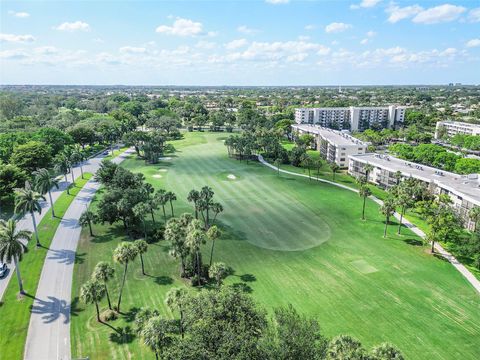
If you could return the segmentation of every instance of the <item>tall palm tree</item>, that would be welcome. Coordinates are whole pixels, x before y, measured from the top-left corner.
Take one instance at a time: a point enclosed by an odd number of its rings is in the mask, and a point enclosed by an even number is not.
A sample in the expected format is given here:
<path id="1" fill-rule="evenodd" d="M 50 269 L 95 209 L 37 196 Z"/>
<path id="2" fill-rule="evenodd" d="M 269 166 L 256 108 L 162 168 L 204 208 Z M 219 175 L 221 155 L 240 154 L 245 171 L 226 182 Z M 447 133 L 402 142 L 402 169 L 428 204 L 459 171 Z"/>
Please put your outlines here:
<path id="1" fill-rule="evenodd" d="M 169 321 L 162 319 L 159 315 L 148 319 L 141 331 L 141 336 L 145 345 L 149 347 L 155 354 L 156 360 L 158 360 L 161 353 L 164 348 L 171 344 L 173 340 L 171 336 L 168 335 L 171 326 Z"/>
<path id="2" fill-rule="evenodd" d="M 22 282 L 19 265 L 19 261 L 21 261 L 23 254 L 27 249 L 23 241 L 27 242 L 31 237 L 31 232 L 24 230 L 17 231 L 15 220 L 11 219 L 7 221 L 0 220 L 0 258 L 3 262 L 10 263 L 12 259 L 13 259 L 16 270 L 17 279 L 19 287 L 20 294 L 24 294 L 23 284 Z"/>
<path id="3" fill-rule="evenodd" d="M 83 153 L 80 148 L 76 147 L 73 151 L 70 157 L 70 162 L 74 165 L 78 164 L 80 166 L 81 174 L 81 178 L 84 179 L 83 166 L 83 162 L 85 159 L 85 157 Z M 73 170 L 72 172 L 72 177 L 73 175 Z"/>
<path id="4" fill-rule="evenodd" d="M 360 185 L 359 192 L 359 196 L 363 198 L 362 215 L 362 220 L 365 220 L 365 212 L 366 198 L 370 196 L 372 194 L 370 189 L 367 184 L 364 183 Z"/>
<path id="5" fill-rule="evenodd" d="M 167 197 L 166 196 L 166 192 L 164 189 L 160 189 L 155 193 L 154 197 L 157 204 L 161 206 L 163 211 L 164 220 L 166 223 L 166 217 L 165 206 L 168 201 Z"/>
<path id="6" fill-rule="evenodd" d="M 280 158 L 276 158 L 274 162 L 274 166 L 276 167 L 277 171 L 277 175 L 280 175 L 280 165 L 282 164 L 282 160 Z"/>
<path id="7" fill-rule="evenodd" d="M 373 357 L 373 359 L 383 359 L 400 360 L 404 360 L 404 357 L 402 353 L 396 348 L 392 345 L 388 343 L 383 343 L 381 344 L 376 346 L 372 349 L 371 354 Z"/>
<path id="8" fill-rule="evenodd" d="M 165 302 L 172 312 L 178 310 L 180 315 L 180 319 L 179 324 L 180 329 L 181 337 L 184 338 L 184 325 L 183 327 L 185 307 L 187 303 L 188 299 L 188 294 L 186 288 L 172 288 L 167 292 Z"/>
<path id="9" fill-rule="evenodd" d="M 55 157 L 54 161 L 55 165 L 54 166 L 54 171 L 57 171 L 56 172 L 64 175 L 66 184 L 67 186 L 67 194 L 69 194 L 69 187 L 68 183 L 67 174 L 69 170 L 69 166 L 67 157 L 63 154 L 59 154 Z"/>
<path id="10" fill-rule="evenodd" d="M 373 166 L 370 164 L 368 163 L 364 165 L 363 169 L 365 172 L 365 178 L 366 182 L 368 182 L 368 178 L 371 171 L 373 170 Z"/>
<path id="11" fill-rule="evenodd" d="M 335 181 L 335 177 L 336 173 L 340 168 L 337 164 L 333 162 L 333 163 L 330 164 L 330 167 L 333 174 L 333 181 Z"/>
<path id="12" fill-rule="evenodd" d="M 194 220 L 190 223 L 186 239 L 186 243 L 187 247 L 191 250 L 191 252 L 195 254 L 196 259 L 197 271 L 197 284 L 200 285 L 201 283 L 201 262 L 200 255 L 201 245 L 205 243 L 205 234 L 202 228 L 201 222 L 198 220 Z"/>
<path id="13" fill-rule="evenodd" d="M 195 219 L 198 219 L 198 203 L 200 199 L 200 195 L 199 191 L 193 189 L 193 190 L 190 191 L 187 197 L 187 199 L 189 202 L 193 202 L 194 206 L 195 214 Z"/>
<path id="14" fill-rule="evenodd" d="M 103 261 L 98 263 L 97 264 L 94 269 L 92 275 L 92 279 L 103 283 L 105 288 L 105 293 L 107 298 L 109 309 L 112 310 L 111 302 L 107 286 L 107 282 L 114 276 L 114 269 L 112 265 L 106 262 Z"/>
<path id="15" fill-rule="evenodd" d="M 470 220 L 474 222 L 474 227 L 473 231 L 476 232 L 477 226 L 478 221 L 480 221 L 480 207 L 478 206 L 476 206 L 469 210 L 468 217 L 469 215 Z"/>
<path id="16" fill-rule="evenodd" d="M 226 277 L 228 268 L 227 267 L 223 262 L 217 262 L 210 266 L 209 271 L 209 277 L 215 279 L 217 283 L 217 286 L 220 287 L 222 283 L 222 280 Z"/>
<path id="17" fill-rule="evenodd" d="M 340 359 L 365 359 L 366 355 L 364 350 L 360 342 L 356 339 L 348 335 L 340 335 L 333 338 L 329 343 L 327 347 L 327 360 Z"/>
<path id="18" fill-rule="evenodd" d="M 146 224 L 145 215 L 146 214 L 151 210 L 149 205 L 150 204 L 141 202 L 135 205 L 132 210 L 135 216 L 141 220 L 143 226 L 144 232 L 144 240 L 147 241 L 147 228 Z"/>
<path id="19" fill-rule="evenodd" d="M 212 243 L 210 255 L 210 263 L 209 261 L 210 267 L 212 264 L 213 254 L 215 242 L 216 238 L 217 239 L 221 236 L 221 232 L 220 231 L 216 225 L 212 225 L 214 226 L 210 227 L 206 234 L 208 239 L 212 241 Z"/>
<path id="20" fill-rule="evenodd" d="M 98 303 L 102 300 L 105 295 L 105 289 L 104 285 L 99 282 L 95 280 L 90 280 L 83 284 L 80 290 L 80 299 L 87 304 L 95 304 L 97 316 L 97 321 L 101 323 L 99 308 Z"/>
<path id="21" fill-rule="evenodd" d="M 220 203 L 216 202 L 217 203 L 213 203 L 211 207 L 213 212 L 214 212 L 214 217 L 212 221 L 212 224 L 214 224 L 217 217 L 219 213 L 223 212 L 223 207 Z"/>
<path id="22" fill-rule="evenodd" d="M 83 227 L 88 226 L 89 228 L 90 236 L 92 237 L 94 236 L 92 228 L 92 223 L 96 223 L 98 220 L 98 216 L 94 213 L 88 209 L 82 213 L 79 219 L 79 224 Z"/>
<path id="23" fill-rule="evenodd" d="M 183 277 L 185 273 L 185 259 L 188 254 L 188 248 L 185 243 L 186 231 L 186 227 L 189 223 L 182 224 L 181 220 L 176 218 L 172 218 L 167 222 L 164 233 L 164 239 L 171 243 L 170 255 L 175 258 L 180 258 L 181 262 L 181 276 Z"/>
<path id="24" fill-rule="evenodd" d="M 127 271 L 128 267 L 128 263 L 136 258 L 137 254 L 137 248 L 131 243 L 125 242 L 121 242 L 114 251 L 113 257 L 114 261 L 120 264 L 124 264 L 124 272 L 120 290 L 117 306 L 117 310 L 120 314 L 120 308 L 122 295 L 126 279 Z"/>
<path id="25" fill-rule="evenodd" d="M 138 254 L 140 255 L 141 262 L 142 274 L 145 275 L 144 264 L 143 254 L 147 252 L 148 248 L 148 245 L 146 241 L 141 239 L 134 241 L 134 246 L 136 247 L 137 253 Z"/>
<path id="26" fill-rule="evenodd" d="M 385 238 L 387 234 L 387 228 L 389 224 L 390 217 L 394 214 L 395 210 L 395 201 L 393 198 L 389 197 L 384 200 L 383 204 L 380 209 L 380 212 L 386 217 L 383 237 Z"/>
<path id="27" fill-rule="evenodd" d="M 32 189 L 30 183 L 26 182 L 25 188 L 21 189 L 16 189 L 15 194 L 15 213 L 25 215 L 26 213 L 30 213 L 35 234 L 36 238 L 36 245 L 37 247 L 41 246 L 39 239 L 36 223 L 34 212 L 38 212 L 40 215 L 42 210 L 40 200 L 45 200 L 44 196 L 37 192 Z"/>
<path id="28" fill-rule="evenodd" d="M 171 215 L 173 218 L 174 214 L 174 211 L 172 202 L 177 200 L 176 194 L 170 191 L 169 191 L 165 193 L 166 200 L 170 203 L 171 211 Z"/>
<path id="29" fill-rule="evenodd" d="M 43 168 L 33 172 L 34 177 L 34 184 L 35 188 L 39 193 L 44 194 L 48 193 L 49 197 L 52 215 L 52 219 L 54 216 L 55 218 L 54 205 L 51 193 L 51 189 L 54 187 L 58 189 L 59 187 L 59 182 L 56 178 L 51 176 L 48 170 Z"/>

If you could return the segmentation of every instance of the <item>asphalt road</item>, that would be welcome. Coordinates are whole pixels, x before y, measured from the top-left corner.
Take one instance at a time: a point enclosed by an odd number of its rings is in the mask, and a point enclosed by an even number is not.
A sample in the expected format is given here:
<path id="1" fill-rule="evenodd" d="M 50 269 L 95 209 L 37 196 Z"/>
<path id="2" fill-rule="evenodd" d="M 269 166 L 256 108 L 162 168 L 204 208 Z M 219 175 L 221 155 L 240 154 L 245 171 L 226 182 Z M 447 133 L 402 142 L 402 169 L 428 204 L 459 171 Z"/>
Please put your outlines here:
<path id="1" fill-rule="evenodd" d="M 57 229 L 46 257 L 33 305 L 27 337 L 24 358 L 30 360 L 37 360 L 70 359 L 70 319 L 72 276 L 76 257 L 82 255 L 76 255 L 77 244 L 80 238 L 81 228 L 77 221 L 93 198 L 100 185 L 92 179 L 83 187 L 69 207 Z M 112 161 L 120 163 L 131 151 L 129 150 Z M 96 169 L 93 163 L 88 171 L 94 173 Z"/>

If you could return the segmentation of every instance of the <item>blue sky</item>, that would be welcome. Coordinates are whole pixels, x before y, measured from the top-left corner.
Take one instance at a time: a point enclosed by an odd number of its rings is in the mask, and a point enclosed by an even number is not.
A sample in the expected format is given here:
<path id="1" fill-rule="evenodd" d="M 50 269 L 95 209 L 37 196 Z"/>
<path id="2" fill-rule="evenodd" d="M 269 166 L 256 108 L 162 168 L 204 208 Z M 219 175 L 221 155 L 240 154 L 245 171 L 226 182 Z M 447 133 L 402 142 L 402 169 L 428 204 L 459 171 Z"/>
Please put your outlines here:
<path id="1" fill-rule="evenodd" d="M 480 84 L 480 1 L 391 1 L 387 0 L 317 1 L 273 0 L 227 1 L 51 1 L 0 1 L 0 84 L 134 84 L 157 85 L 271 85 L 436 84 L 459 82 L 470 84 Z"/>

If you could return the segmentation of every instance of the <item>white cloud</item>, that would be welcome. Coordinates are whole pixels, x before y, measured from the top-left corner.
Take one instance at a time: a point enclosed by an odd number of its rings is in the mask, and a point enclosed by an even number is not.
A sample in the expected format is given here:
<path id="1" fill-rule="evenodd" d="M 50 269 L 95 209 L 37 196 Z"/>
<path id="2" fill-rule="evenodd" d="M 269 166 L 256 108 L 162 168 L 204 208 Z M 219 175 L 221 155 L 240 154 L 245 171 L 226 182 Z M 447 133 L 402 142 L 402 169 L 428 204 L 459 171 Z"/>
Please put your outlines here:
<path id="1" fill-rule="evenodd" d="M 290 0 L 265 0 L 266 3 L 275 4 L 273 5 L 280 4 L 284 4 L 289 3 Z"/>
<path id="2" fill-rule="evenodd" d="M 52 46 L 45 46 L 41 47 L 36 47 L 33 51 L 37 54 L 45 55 L 49 55 L 58 53 L 58 49 L 56 47 Z"/>
<path id="3" fill-rule="evenodd" d="M 325 32 L 330 33 L 337 33 L 342 32 L 352 27 L 352 25 L 344 23 L 338 22 L 333 22 L 325 27 Z"/>
<path id="4" fill-rule="evenodd" d="M 245 25 L 242 25 L 237 27 L 237 31 L 244 34 L 250 35 L 258 32 L 258 30 L 251 28 L 250 28 Z"/>
<path id="5" fill-rule="evenodd" d="M 386 10 L 386 12 L 390 14 L 389 15 L 388 21 L 391 23 L 395 23 L 404 19 L 410 18 L 414 16 L 423 10 L 423 8 L 422 7 L 418 5 L 414 5 L 403 7 L 402 8 L 397 5 L 392 3 Z"/>
<path id="6" fill-rule="evenodd" d="M 73 22 L 65 22 L 56 27 L 53 28 L 60 31 L 67 31 L 71 32 L 76 31 L 90 31 L 90 26 L 88 23 L 81 21 L 77 21 Z"/>
<path id="7" fill-rule="evenodd" d="M 369 31 L 366 33 L 367 37 L 371 37 L 369 38 L 376 36 L 377 34 L 377 33 L 373 31 Z"/>
<path id="8" fill-rule="evenodd" d="M 309 24 L 305 26 L 304 29 L 307 30 L 312 30 L 316 29 L 316 25 L 312 24 Z"/>
<path id="9" fill-rule="evenodd" d="M 476 47 L 480 47 L 480 38 L 475 38 L 477 39 L 472 39 L 467 42 L 466 45 L 467 47 L 471 48 Z"/>
<path id="10" fill-rule="evenodd" d="M 415 23 L 430 24 L 434 24 L 444 22 L 448 22 L 456 20 L 460 15 L 466 11 L 465 7 L 448 4 L 445 4 L 429 8 L 418 13 L 412 20 Z"/>
<path id="11" fill-rule="evenodd" d="M 26 52 L 22 49 L 11 49 L 13 50 L 8 50 L 0 51 L 0 58 L 10 60 L 19 60 L 27 58 L 29 56 L 27 52 Z"/>
<path id="12" fill-rule="evenodd" d="M 172 26 L 164 25 L 159 26 L 156 28 L 156 32 L 179 36 L 192 36 L 201 35 L 203 32 L 203 27 L 202 23 L 193 21 L 189 19 L 181 18 L 176 18 Z"/>
<path id="13" fill-rule="evenodd" d="M 369 40 L 368 38 L 365 38 L 361 40 L 360 43 L 361 45 L 365 45 L 368 44 Z"/>
<path id="14" fill-rule="evenodd" d="M 225 48 L 229 50 L 232 50 L 240 48 L 246 46 L 248 43 L 249 42 L 245 39 L 237 39 L 225 44 Z"/>
<path id="15" fill-rule="evenodd" d="M 10 34 L 0 33 L 0 41 L 3 42 L 13 42 L 18 43 L 27 42 L 31 42 L 35 41 L 35 39 L 32 35 L 28 34 L 24 35 L 20 35 Z"/>
<path id="16" fill-rule="evenodd" d="M 216 43 L 215 42 L 211 42 L 202 40 L 198 42 L 197 42 L 195 46 L 196 48 L 209 50 L 214 48 L 216 47 Z"/>
<path id="17" fill-rule="evenodd" d="M 472 22 L 480 22 L 480 7 L 478 8 L 472 9 L 469 14 L 468 19 Z"/>
<path id="18" fill-rule="evenodd" d="M 131 54 L 141 54 L 146 52 L 148 50 L 144 47 L 137 47 L 129 46 L 125 46 L 118 49 L 120 53 Z"/>
<path id="19" fill-rule="evenodd" d="M 300 35 L 299 37 L 298 35 L 298 40 L 301 41 L 308 41 L 310 40 L 310 36 Z"/>
<path id="20" fill-rule="evenodd" d="M 93 42 L 98 43 L 104 43 L 104 40 L 100 38 L 95 38 L 94 37 Z"/>
<path id="21" fill-rule="evenodd" d="M 13 16 L 19 18 L 27 18 L 31 15 L 29 13 L 25 12 L 19 12 L 13 11 L 9 11 L 8 13 Z"/>
<path id="22" fill-rule="evenodd" d="M 350 9 L 369 8 L 375 7 L 376 5 L 382 1 L 383 0 L 362 0 L 360 4 L 352 4 L 350 7 Z"/>

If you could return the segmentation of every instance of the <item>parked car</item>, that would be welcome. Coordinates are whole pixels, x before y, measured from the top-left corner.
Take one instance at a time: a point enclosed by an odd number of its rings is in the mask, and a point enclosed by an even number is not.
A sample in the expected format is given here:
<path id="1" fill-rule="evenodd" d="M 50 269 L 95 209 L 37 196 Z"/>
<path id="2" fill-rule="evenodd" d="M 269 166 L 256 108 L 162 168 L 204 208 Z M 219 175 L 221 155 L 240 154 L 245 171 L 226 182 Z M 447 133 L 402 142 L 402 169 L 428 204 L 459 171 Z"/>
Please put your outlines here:
<path id="1" fill-rule="evenodd" d="M 8 269 L 6 264 L 0 262 L 0 278 L 2 278 L 6 276 L 7 272 Z"/>

